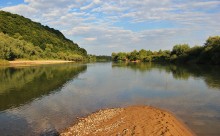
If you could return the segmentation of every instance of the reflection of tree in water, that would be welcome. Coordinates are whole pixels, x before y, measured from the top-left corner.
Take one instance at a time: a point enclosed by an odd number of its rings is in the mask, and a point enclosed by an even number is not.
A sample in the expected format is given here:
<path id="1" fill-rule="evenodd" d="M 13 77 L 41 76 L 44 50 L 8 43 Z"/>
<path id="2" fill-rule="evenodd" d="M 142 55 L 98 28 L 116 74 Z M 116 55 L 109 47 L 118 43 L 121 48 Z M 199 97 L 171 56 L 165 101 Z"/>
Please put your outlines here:
<path id="1" fill-rule="evenodd" d="M 189 77 L 202 78 L 209 87 L 214 88 L 220 88 L 220 70 L 219 72 L 220 67 L 219 66 L 205 65 L 181 65 L 177 66 L 172 66 L 172 67 L 176 67 L 182 72 L 176 73 L 172 71 L 174 78 L 183 78 L 188 79 Z M 174 68 L 170 68 L 172 69 Z"/>
<path id="2" fill-rule="evenodd" d="M 209 87 L 214 88 L 219 88 L 220 90 L 220 70 L 219 72 L 220 67 L 218 66 L 197 66 L 192 73 L 197 77 L 202 77 Z"/>
<path id="3" fill-rule="evenodd" d="M 143 72 L 152 70 L 152 63 L 132 63 L 120 62 L 116 62 L 118 63 L 113 63 L 112 65 L 113 69 L 114 67 L 119 68 L 119 67 L 123 68 L 127 68 L 131 69 L 135 71 L 138 71 Z"/>
<path id="4" fill-rule="evenodd" d="M 129 68 L 133 70 L 143 72 L 150 71 L 155 68 L 161 71 L 165 71 L 168 73 L 172 73 L 173 77 L 176 79 L 184 80 L 188 80 L 190 77 L 201 78 L 202 78 L 209 87 L 214 88 L 220 89 L 220 68 L 219 66 L 207 65 L 178 65 L 170 64 L 162 63 L 164 64 L 158 63 L 113 63 L 112 68 L 116 67 Z"/>
<path id="5" fill-rule="evenodd" d="M 31 67 L 24 67 L 20 68 L 16 67 L 5 68 L 1 68 L 0 71 L 1 78 L 0 79 L 0 111 L 11 107 L 12 106 L 18 106 L 43 95 L 49 94 L 52 91 L 58 90 L 63 84 L 75 77 L 81 72 L 85 71 L 87 67 L 86 65 L 61 64 L 63 65 L 50 65 Z"/>
<path id="6" fill-rule="evenodd" d="M 168 68 L 167 72 L 169 70 L 172 74 L 175 79 L 188 80 L 191 75 L 188 71 L 187 73 L 187 69 L 184 68 L 176 65 L 171 65 L 167 66 Z"/>

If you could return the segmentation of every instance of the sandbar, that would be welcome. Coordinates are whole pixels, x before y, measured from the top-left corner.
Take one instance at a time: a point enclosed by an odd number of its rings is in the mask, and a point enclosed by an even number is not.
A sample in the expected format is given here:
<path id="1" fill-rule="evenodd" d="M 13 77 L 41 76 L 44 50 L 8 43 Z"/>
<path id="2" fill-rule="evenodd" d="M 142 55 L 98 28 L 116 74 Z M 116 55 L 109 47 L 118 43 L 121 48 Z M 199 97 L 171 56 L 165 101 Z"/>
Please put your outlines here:
<path id="1" fill-rule="evenodd" d="M 53 64 L 66 63 L 75 62 L 73 61 L 59 60 L 16 60 L 14 61 L 9 61 L 10 66 L 19 66 L 32 65 L 47 64 Z"/>
<path id="2" fill-rule="evenodd" d="M 153 107 L 149 106 L 130 106 L 132 107 L 120 108 L 108 109 L 100 110 L 84 118 L 81 118 L 72 126 L 60 133 L 61 136 L 97 136 L 95 135 L 104 136 L 108 135 L 121 136 L 133 136 L 131 135 L 138 136 L 194 136 L 195 134 L 184 124 L 171 113 L 170 112 Z"/>

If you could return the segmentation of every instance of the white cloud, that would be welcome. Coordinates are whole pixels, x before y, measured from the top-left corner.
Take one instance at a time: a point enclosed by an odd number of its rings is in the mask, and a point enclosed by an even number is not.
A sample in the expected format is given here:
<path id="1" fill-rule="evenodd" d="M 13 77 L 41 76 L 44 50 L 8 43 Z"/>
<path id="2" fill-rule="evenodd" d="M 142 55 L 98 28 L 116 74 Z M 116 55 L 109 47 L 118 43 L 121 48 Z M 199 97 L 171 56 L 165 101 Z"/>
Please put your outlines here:
<path id="1" fill-rule="evenodd" d="M 30 16 L 37 13 L 38 11 L 38 10 L 27 5 L 21 4 L 20 5 L 7 7 L 3 8 L 2 9 L 2 10 L 9 11 L 15 13 L 20 13 L 22 15 L 26 16 Z"/>
<path id="2" fill-rule="evenodd" d="M 102 3 L 101 2 L 100 0 L 94 0 L 89 4 L 80 8 L 82 10 L 86 10 L 91 8 L 97 5 L 98 4 Z"/>
<path id="3" fill-rule="evenodd" d="M 87 41 L 93 41 L 97 40 L 97 38 L 89 37 L 87 38 L 83 38 Z"/>

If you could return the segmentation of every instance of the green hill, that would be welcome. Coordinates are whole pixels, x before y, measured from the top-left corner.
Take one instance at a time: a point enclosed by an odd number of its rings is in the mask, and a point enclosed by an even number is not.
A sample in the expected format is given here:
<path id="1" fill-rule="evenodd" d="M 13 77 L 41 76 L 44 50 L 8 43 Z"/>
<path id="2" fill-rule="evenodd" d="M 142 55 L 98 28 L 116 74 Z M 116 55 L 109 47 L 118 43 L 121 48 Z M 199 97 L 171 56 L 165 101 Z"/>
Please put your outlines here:
<path id="1" fill-rule="evenodd" d="M 3 11 L 0 11 L 0 59 L 12 60 L 17 59 L 57 59 L 72 60 L 79 61 L 84 59 L 88 55 L 85 49 L 81 48 L 75 43 L 68 39 L 59 31 L 49 27 L 41 25 L 40 23 L 34 22 L 29 19 L 19 15 Z"/>

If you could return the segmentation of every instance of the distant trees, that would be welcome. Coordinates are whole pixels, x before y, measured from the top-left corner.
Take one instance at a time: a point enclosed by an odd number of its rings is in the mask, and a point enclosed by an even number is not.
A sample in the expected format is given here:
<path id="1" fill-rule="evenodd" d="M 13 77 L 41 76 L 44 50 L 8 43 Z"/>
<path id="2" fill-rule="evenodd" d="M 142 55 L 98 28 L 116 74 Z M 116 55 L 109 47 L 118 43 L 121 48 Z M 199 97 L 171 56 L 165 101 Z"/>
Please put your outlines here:
<path id="1" fill-rule="evenodd" d="M 139 52 L 138 57 L 138 59 L 143 60 L 147 57 L 147 51 L 143 49 L 142 48 Z"/>
<path id="2" fill-rule="evenodd" d="M 188 44 L 178 44 L 180 45 L 175 45 L 172 50 L 171 53 L 171 55 L 174 54 L 178 56 L 185 55 L 186 53 L 190 48 Z"/>
<path id="3" fill-rule="evenodd" d="M 206 41 L 205 46 L 208 47 L 219 47 L 220 45 L 220 36 L 212 36 L 214 37 L 209 37 Z"/>
<path id="4" fill-rule="evenodd" d="M 117 53 L 112 53 L 112 59 L 116 61 L 126 61 L 127 59 L 127 53 L 121 52 Z"/>
<path id="5" fill-rule="evenodd" d="M 112 60 L 115 61 L 130 61 L 155 62 L 165 62 L 184 63 L 190 63 L 209 64 L 214 64 L 219 65 L 220 63 L 220 36 L 215 36 L 213 37 L 209 37 L 204 45 L 205 46 L 197 46 L 191 47 L 187 44 L 179 44 L 175 45 L 171 51 L 167 50 L 162 51 L 162 50 L 151 52 L 153 51 L 141 49 L 142 50 L 138 51 L 134 50 L 134 51 L 128 53 L 122 52 L 116 53 L 112 53 Z"/>
<path id="6" fill-rule="evenodd" d="M 88 61 L 91 62 L 105 62 L 112 61 L 112 57 L 111 56 L 101 55 L 97 56 L 95 55 L 91 55 L 89 54 L 87 58 Z"/>
<path id="7" fill-rule="evenodd" d="M 199 57 L 198 62 L 203 63 L 208 63 L 206 62 L 214 64 L 220 64 L 220 36 L 216 36 L 212 37 L 209 37 L 206 41 L 205 45 L 202 50 Z"/>
<path id="8" fill-rule="evenodd" d="M 100 56 L 96 56 L 96 61 L 101 62 L 111 61 L 112 59 L 112 57 L 110 56 L 102 55 L 98 55 Z"/>
<path id="9" fill-rule="evenodd" d="M 139 51 L 135 50 L 131 52 L 127 53 L 123 52 L 116 53 L 112 53 L 112 60 L 115 61 L 140 61 L 144 62 L 157 61 L 163 61 L 167 60 L 170 56 L 170 51 L 164 50 L 166 51 L 161 51 L 161 50 L 157 52 L 153 52 L 149 50 L 148 51 L 143 49 L 142 49 Z"/>

